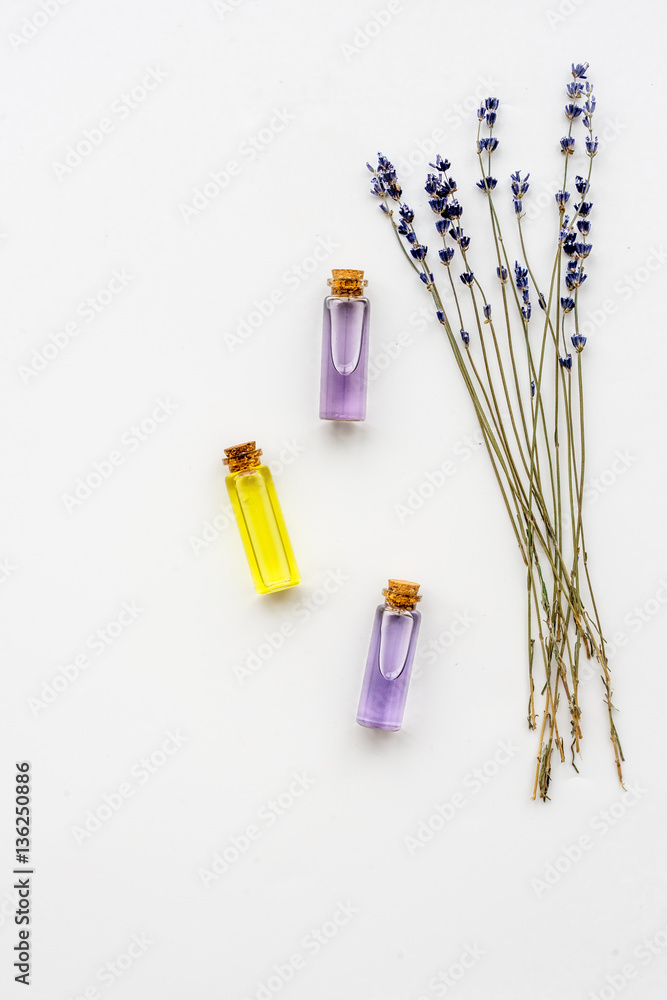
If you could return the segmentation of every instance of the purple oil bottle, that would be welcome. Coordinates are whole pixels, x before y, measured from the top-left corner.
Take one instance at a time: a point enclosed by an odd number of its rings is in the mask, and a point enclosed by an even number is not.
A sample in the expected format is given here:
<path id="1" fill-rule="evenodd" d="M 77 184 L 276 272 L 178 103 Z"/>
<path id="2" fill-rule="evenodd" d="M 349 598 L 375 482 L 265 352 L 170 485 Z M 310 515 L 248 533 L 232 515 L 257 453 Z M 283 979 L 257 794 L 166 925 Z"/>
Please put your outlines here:
<path id="1" fill-rule="evenodd" d="M 331 287 L 331 293 L 324 301 L 320 402 L 320 418 L 332 420 L 363 421 L 366 415 L 366 403 L 368 372 L 369 326 L 370 302 L 362 293 L 366 284 L 363 270 L 334 269 L 328 283 Z"/>
<path id="2" fill-rule="evenodd" d="M 401 728 L 415 653 L 421 616 L 415 608 L 417 602 L 422 599 L 418 596 L 419 584 L 407 581 L 390 579 L 387 588 L 383 592 L 385 603 L 378 606 L 376 610 L 357 716 L 357 722 L 365 727 L 394 731 Z"/>

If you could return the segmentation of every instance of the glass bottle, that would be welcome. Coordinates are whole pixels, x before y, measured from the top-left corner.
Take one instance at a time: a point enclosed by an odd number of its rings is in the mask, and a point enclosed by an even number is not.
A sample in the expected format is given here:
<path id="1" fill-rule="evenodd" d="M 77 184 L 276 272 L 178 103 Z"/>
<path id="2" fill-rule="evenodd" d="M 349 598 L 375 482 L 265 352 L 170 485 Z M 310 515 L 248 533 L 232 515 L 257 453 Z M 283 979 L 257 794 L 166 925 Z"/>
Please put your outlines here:
<path id="1" fill-rule="evenodd" d="M 401 728 L 415 653 L 421 616 L 414 606 L 422 598 L 418 596 L 419 584 L 407 581 L 390 579 L 383 593 L 385 600 L 376 610 L 357 716 L 357 723 L 367 727 L 395 731 Z"/>
<path id="2" fill-rule="evenodd" d="M 320 419 L 363 421 L 366 415 L 366 401 L 368 370 L 369 326 L 370 302 L 362 293 L 367 283 L 363 278 L 363 270 L 334 269 L 328 283 L 331 287 L 331 293 L 324 301 L 320 404 Z"/>
<path id="3" fill-rule="evenodd" d="M 229 473 L 226 477 L 226 485 L 256 589 L 260 595 L 275 592 L 297 585 L 301 580 L 277 496 L 271 472 L 268 467 L 260 463 L 261 450 L 252 441 L 226 449 L 223 464 L 228 465 Z"/>

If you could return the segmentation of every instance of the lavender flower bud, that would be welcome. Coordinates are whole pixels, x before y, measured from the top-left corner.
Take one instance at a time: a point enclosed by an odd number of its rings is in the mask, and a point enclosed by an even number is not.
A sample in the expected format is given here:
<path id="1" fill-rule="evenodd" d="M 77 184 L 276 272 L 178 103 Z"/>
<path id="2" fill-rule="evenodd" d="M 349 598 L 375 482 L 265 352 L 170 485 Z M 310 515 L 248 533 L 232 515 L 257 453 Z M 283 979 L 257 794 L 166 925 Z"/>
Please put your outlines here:
<path id="1" fill-rule="evenodd" d="M 463 206 L 455 199 L 446 205 L 446 210 L 442 211 L 444 216 L 449 219 L 457 219 L 461 217 L 463 213 Z"/>
<path id="2" fill-rule="evenodd" d="M 450 169 L 451 163 L 447 159 L 443 159 L 440 154 L 436 154 L 436 163 L 429 163 L 429 165 L 435 169 L 440 172 L 445 172 Z"/>
<path id="3" fill-rule="evenodd" d="M 529 172 L 522 181 L 520 171 L 510 174 L 512 192 L 515 198 L 522 198 L 527 192 L 529 188 L 528 178 L 530 177 Z"/>

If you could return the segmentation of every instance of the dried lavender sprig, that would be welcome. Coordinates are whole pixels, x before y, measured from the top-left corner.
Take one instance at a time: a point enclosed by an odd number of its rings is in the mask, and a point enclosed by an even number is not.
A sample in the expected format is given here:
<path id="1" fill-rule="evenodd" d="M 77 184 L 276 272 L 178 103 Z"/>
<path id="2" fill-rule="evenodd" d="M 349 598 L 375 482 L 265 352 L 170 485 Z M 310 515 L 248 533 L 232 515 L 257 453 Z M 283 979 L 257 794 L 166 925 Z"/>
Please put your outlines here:
<path id="1" fill-rule="evenodd" d="M 492 135 L 497 118 L 499 99 L 490 97 L 486 99 L 482 108 L 478 111 L 477 152 L 480 168 L 481 178 L 477 186 L 486 192 L 488 197 L 492 229 L 497 260 L 497 270 L 503 267 L 500 250 L 499 240 L 500 230 L 493 208 L 491 192 L 497 184 L 491 174 L 491 155 L 497 148 L 499 140 Z M 529 437 L 512 342 L 511 325 L 504 282 L 502 282 L 502 297 L 509 352 L 514 384 L 526 448 L 529 449 Z M 505 395 L 522 461 L 527 472 L 528 467 L 519 438 L 515 422 L 494 327 L 491 325 L 492 333 Z M 481 136 L 481 128 L 484 121 L 489 127 L 489 137 L 485 138 Z M 487 153 L 487 167 L 485 172 L 482 161 L 482 153 L 485 149 Z M 485 111 L 484 118 L 480 117 L 483 109 Z"/>
<path id="2" fill-rule="evenodd" d="M 437 190 L 436 178 L 430 178 L 430 186 L 427 181 L 427 192 L 441 198 L 443 197 L 443 192 Z M 473 282 L 473 275 L 471 271 L 467 271 L 462 277 L 464 282 L 472 286 Z M 442 209 L 442 204 L 439 200 L 430 206 L 439 213 Z M 438 164 L 430 164 L 435 167 L 440 165 L 442 158 L 438 156 Z M 484 310 L 487 314 L 485 318 L 489 320 L 489 309 Z M 458 230 L 457 240 L 460 239 L 460 230 Z M 460 209 L 455 213 L 460 218 Z"/>
<path id="3" fill-rule="evenodd" d="M 381 209 L 390 220 L 402 250 L 433 296 L 438 317 L 444 328 L 454 352 L 456 360 L 476 409 L 485 442 L 492 464 L 525 563 L 525 542 L 520 533 L 522 525 L 519 515 L 513 477 L 508 470 L 506 460 L 512 456 L 503 455 L 490 427 L 465 367 L 463 359 L 455 340 L 433 277 L 414 262 L 404 247 L 393 214 L 393 209 L 389 207 L 388 198 L 398 204 L 400 213 L 402 190 L 397 179 L 395 168 L 383 154 L 378 154 L 378 166 L 377 171 L 367 163 L 368 168 L 374 176 L 370 192 L 382 199 Z M 497 467 L 496 459 L 501 468 L 517 510 L 517 524 L 514 520 L 504 484 Z"/>
<path id="4" fill-rule="evenodd" d="M 514 205 L 516 213 L 520 217 L 522 215 L 520 197 L 515 199 Z M 514 190 L 514 194 L 521 196 L 525 193 L 526 188 L 520 189 L 517 186 Z M 563 195 L 558 199 L 563 207 L 566 201 L 567 201 L 568 195 Z M 538 296 L 538 300 L 543 307 L 544 305 L 544 299 L 540 292 Z M 479 187 L 487 187 L 480 182 Z M 570 144 L 565 144 L 566 148 L 569 148 Z M 576 115 L 571 115 L 572 118 L 577 117 Z M 561 756 L 562 754 L 562 741 L 561 743 Z"/>
<path id="5" fill-rule="evenodd" d="M 548 437 L 544 408 L 539 389 L 540 381 L 537 374 L 528 335 L 527 320 L 521 311 L 522 307 L 515 290 L 513 289 L 515 303 L 522 319 L 529 372 L 534 381 L 538 379 L 537 409 L 532 412 L 533 424 L 531 431 L 529 448 L 532 477 L 533 469 L 542 493 L 540 465 L 536 434 L 538 415 L 542 426 L 545 439 L 554 507 L 555 511 L 555 489 L 551 456 L 548 446 Z M 501 247 L 506 269 L 511 268 L 506 248 L 501 236 L 501 224 L 496 211 L 493 197 L 491 193 L 492 189 L 480 180 L 477 186 L 486 191 L 488 197 L 497 256 L 499 252 L 498 243 Z M 529 187 L 529 173 L 523 178 L 518 170 L 511 177 L 514 209 L 518 221 L 523 217 L 522 200 Z M 546 308 L 543 297 L 540 293 L 538 300 L 542 308 Z M 520 392 L 515 379 L 515 385 L 521 402 Z M 507 308 L 505 299 L 503 305 Z M 510 339 L 510 352 L 512 347 Z"/>
<path id="6" fill-rule="evenodd" d="M 534 497 L 539 500 L 543 517 L 545 516 L 536 436 L 538 413 L 541 417 L 547 451 L 554 504 L 554 510 L 556 505 L 553 472 L 546 425 L 546 419 L 540 393 L 538 396 L 538 405 L 532 409 L 533 424 L 530 451 L 530 482 L 529 505 L 531 510 Z M 528 623 L 529 673 L 529 726 L 535 729 L 535 720 L 532 667 L 533 660 L 532 618 L 531 595 L 534 587 L 531 562 L 529 569 L 527 613 Z M 490 187 L 484 179 L 477 185 L 486 191 L 489 201 L 494 239 L 499 256 L 498 242 L 502 242 L 503 253 L 508 265 L 507 252 L 500 236 L 500 222 L 495 211 Z M 518 218 L 522 215 L 522 199 L 528 189 L 528 174 L 523 180 L 517 171 L 512 177 L 512 190 L 514 197 L 514 208 Z M 517 306 L 521 312 L 523 323 L 529 368 L 534 374 L 534 367 L 528 334 L 527 322 L 531 315 L 525 302 L 521 307 L 517 300 Z M 538 614 L 538 626 L 547 679 L 548 702 L 551 690 L 550 651 L 547 656 L 541 625 L 541 620 Z M 550 613 L 547 619 L 549 634 L 548 651 L 555 647 L 554 623 Z M 545 588 L 537 561 L 536 568 L 540 576 L 542 588 Z M 539 304 L 544 306 L 544 300 L 540 293 L 538 297 Z M 535 488 L 534 475 L 537 479 L 537 490 Z M 500 275 L 502 270 L 507 270 L 501 267 L 497 269 Z M 531 554 L 534 550 L 529 540 Z M 535 596 L 536 608 L 538 605 L 537 596 Z M 550 541 L 548 531 L 546 541 Z M 532 381 L 531 390 L 536 384 Z M 506 299 L 504 303 L 507 310 Z"/>
<path id="7" fill-rule="evenodd" d="M 425 190 L 430 195 L 429 206 L 437 215 L 436 229 L 442 237 L 444 249 L 439 252 L 440 260 L 448 267 L 454 254 L 454 248 L 447 245 L 447 236 L 451 237 L 461 254 L 466 270 L 460 276 L 461 281 L 470 289 L 473 307 L 492 404 L 471 356 L 469 358 L 471 367 L 489 407 L 494 424 L 507 454 L 512 455 L 504 430 L 501 414 L 490 371 L 482 324 L 473 286 L 478 286 L 485 302 L 486 297 L 467 260 L 470 238 L 464 233 L 461 223 L 463 207 L 455 196 L 457 189 L 456 182 L 447 174 L 452 164 L 437 153 L 434 163 L 429 164 L 437 173 L 427 175 Z M 470 337 L 463 328 L 463 320 L 459 301 L 451 274 L 448 269 L 449 277 L 456 303 L 461 329 L 465 335 L 462 339 L 467 348 Z M 512 462 L 511 468 L 518 486 L 520 481 Z M 495 119 L 495 109 L 484 112 Z M 522 461 L 526 465 L 514 427 Z M 490 314 L 485 316 L 484 324 L 490 323 Z M 495 342 L 495 334 L 491 323 L 492 335 Z M 486 102 L 492 104 L 493 98 Z M 496 109 L 499 103 L 495 100 Z"/>
<path id="8" fill-rule="evenodd" d="M 443 206 L 445 202 L 447 194 L 446 190 L 438 190 L 437 179 L 434 177 L 429 177 L 426 189 L 428 193 L 437 196 L 430 204 L 433 210 L 439 213 L 443 212 Z M 474 277 L 472 271 L 466 271 L 461 277 L 463 282 L 472 288 Z M 443 238 L 447 228 L 447 224 L 438 224 L 439 232 L 443 233 Z M 447 251 L 441 251 L 441 258 L 444 262 L 449 263 L 450 255 L 443 256 Z M 532 643 L 529 636 L 529 659 L 532 667 Z M 490 321 L 490 307 L 486 306 L 484 310 L 486 320 Z M 531 713 L 529 710 L 529 720 L 534 726 L 534 709 Z M 461 230 L 459 229 L 456 237 L 457 241 L 461 242 Z M 458 209 L 455 214 L 459 219 L 462 212 Z M 489 185 L 485 182 L 483 186 L 480 182 L 480 187 L 488 187 Z M 438 166 L 442 162 L 442 158 L 438 157 Z M 529 564 L 532 571 L 532 558 Z M 531 695 L 532 693 L 532 675 L 531 677 Z M 436 164 L 431 164 L 431 166 L 436 166 Z M 543 648 L 543 641 L 541 645 Z"/>
<path id="9" fill-rule="evenodd" d="M 536 532 L 543 547 L 548 548 L 547 543 L 526 505 L 526 495 L 521 485 L 510 450 L 506 450 L 502 456 L 497 444 L 492 435 L 485 442 L 489 451 L 493 448 L 504 474 L 507 479 L 510 492 L 516 507 L 519 527 L 524 534 L 523 522 L 519 513 L 519 507 L 525 518 L 532 522 L 532 527 Z M 386 200 L 387 196 L 392 197 L 395 201 L 400 202 L 402 192 L 397 182 L 394 167 L 380 154 L 378 168 L 378 173 L 387 172 L 386 183 L 378 185 L 374 183 L 372 193 L 381 195 L 384 199 L 383 211 L 393 220 L 393 211 L 387 207 Z M 426 270 L 419 275 L 433 295 L 436 302 L 438 318 L 444 323 L 448 337 L 452 338 L 451 328 L 446 318 L 432 275 Z M 513 527 L 523 553 L 524 563 L 526 558 L 522 541 L 517 531 L 499 475 L 494 462 L 494 470 L 503 491 L 503 497 L 513 523 Z M 484 413 L 479 407 L 479 402 L 470 383 L 466 380 L 481 421 Z M 461 368 L 461 356 L 452 340 L 458 362 Z M 483 433 L 488 434 L 488 424 L 483 427 Z M 553 559 L 547 550 L 547 552 L 553 570 Z M 507 466 L 511 469 L 512 476 L 509 472 Z M 467 373 L 462 369 L 465 378 Z"/>
<path id="10" fill-rule="evenodd" d="M 584 552 L 584 563 L 589 592 L 595 615 L 600 644 L 591 641 L 603 669 L 603 678 L 608 709 L 611 735 L 619 779 L 622 784 L 622 773 L 620 761 L 624 758 L 613 718 L 610 683 L 603 638 L 598 612 L 588 570 L 583 541 L 583 525 L 581 521 L 581 507 L 583 491 L 583 475 L 577 483 L 577 539 L 581 533 Z M 593 156 L 597 153 L 597 143 L 592 138 L 592 115 L 596 104 L 591 98 L 593 86 L 587 83 L 584 88 L 588 97 L 585 122 L 586 126 L 589 130 L 589 139 L 586 144 L 587 154 L 590 158 L 588 176 L 585 183 L 582 178 L 577 178 L 577 189 L 582 196 L 587 193 L 590 183 L 590 174 Z M 585 279 L 582 268 L 575 265 L 566 277 L 566 283 L 570 289 L 578 289 Z M 577 215 L 587 215 L 591 208 L 583 201 L 581 206 L 576 206 Z M 580 258 L 586 257 L 590 251 L 586 244 L 581 249 Z M 583 381 L 581 381 L 580 408 L 583 415 Z M 577 223 L 579 230 L 587 235 L 588 229 L 585 220 L 582 227 Z M 582 350 L 585 343 L 577 339 L 574 346 Z M 571 391 L 568 396 L 568 407 L 571 411 Z M 579 636 L 575 657 L 578 661 Z M 574 672 L 574 681 L 576 690 L 576 666 Z M 577 85 L 581 93 L 584 89 L 581 85 Z M 570 418 L 568 427 L 572 428 L 572 422 Z M 577 545 L 575 541 L 575 559 L 576 557 Z M 573 565 L 573 578 L 576 571 Z M 575 578 L 578 588 L 578 578 Z"/>
<path id="11" fill-rule="evenodd" d="M 560 547 L 556 545 L 555 550 L 558 560 L 558 566 L 552 565 L 552 569 L 557 577 L 560 570 L 564 578 L 566 585 L 569 589 L 565 594 L 568 605 L 568 616 L 571 611 L 575 618 L 579 631 L 584 623 L 580 616 L 580 609 L 576 604 L 572 605 L 572 596 L 574 592 L 572 585 L 573 580 L 568 580 L 568 575 L 564 564 L 562 555 L 560 551 Z M 573 271 L 572 270 L 568 272 L 570 285 L 573 281 L 576 283 L 574 287 L 579 287 L 582 279 L 586 280 L 581 270 Z M 553 726 L 552 730 L 555 734 L 556 741 L 560 748 L 562 758 L 563 755 L 562 746 L 562 740 L 559 736 L 557 726 L 557 721 L 553 718 Z M 580 259 L 584 259 L 587 255 L 585 238 L 587 234 L 578 225 L 579 231 L 584 238 L 577 241 L 583 244 L 583 252 L 580 256 Z M 555 717 L 558 703 L 557 690 L 556 691 L 556 697 L 551 699 L 551 714 Z M 597 148 L 593 140 L 589 143 L 587 143 L 587 151 L 591 157 L 594 156 Z M 432 276 L 425 270 L 423 274 L 419 275 L 427 286 L 427 288 L 432 281 Z M 543 770 L 541 781 L 541 790 L 546 792 L 546 787 L 548 787 L 548 770 L 546 773 L 546 778 Z M 564 194 L 562 197 L 559 207 L 561 208 L 561 215 L 564 215 L 564 210 L 568 195 Z M 486 307 L 483 311 L 485 315 L 485 320 L 490 320 L 490 308 Z M 545 304 L 544 299 L 540 292 L 538 294 L 538 301 L 543 308 Z M 425 251 L 423 255 L 418 252 L 411 255 L 417 258 L 424 259 Z M 545 750 L 545 754 L 548 749 L 547 759 L 550 759 L 550 754 L 551 740 Z M 462 336 L 464 344 L 470 341 L 465 339 L 468 335 L 462 330 Z M 445 319 L 444 312 L 438 312 L 438 318 L 442 321 Z M 484 186 L 487 189 L 492 189 L 493 185 L 485 181 Z M 591 636 L 591 644 L 594 648 L 598 648 L 594 638 Z M 569 652 L 569 640 L 566 635 L 565 639 L 566 639 L 568 650 Z M 448 275 L 451 280 L 451 272 L 448 267 Z M 580 346 L 583 347 L 583 344 L 578 344 L 572 344 L 576 347 Z M 581 116 L 573 115 L 572 120 Z M 542 762 L 544 763 L 545 758 L 542 754 Z M 552 726 L 552 720 L 550 717 L 550 726 Z M 570 154 L 566 152 L 566 159 Z M 489 154 L 494 150 L 492 148 L 489 152 Z M 544 538 L 541 538 L 541 542 L 543 542 Z M 414 249 L 418 251 L 419 247 Z M 579 633 L 578 635 L 578 644 L 579 642 Z M 495 121 L 495 117 L 494 115 L 493 121 Z M 541 537 L 539 533 L 537 537 Z M 558 683 L 558 675 L 556 680 Z M 546 310 L 548 315 L 549 310 Z M 556 651 L 557 660 L 558 658 L 556 649 Z M 569 145 L 565 148 L 569 148 Z M 571 394 L 569 398 L 571 399 Z M 526 513 L 524 509 L 524 514 Z"/>

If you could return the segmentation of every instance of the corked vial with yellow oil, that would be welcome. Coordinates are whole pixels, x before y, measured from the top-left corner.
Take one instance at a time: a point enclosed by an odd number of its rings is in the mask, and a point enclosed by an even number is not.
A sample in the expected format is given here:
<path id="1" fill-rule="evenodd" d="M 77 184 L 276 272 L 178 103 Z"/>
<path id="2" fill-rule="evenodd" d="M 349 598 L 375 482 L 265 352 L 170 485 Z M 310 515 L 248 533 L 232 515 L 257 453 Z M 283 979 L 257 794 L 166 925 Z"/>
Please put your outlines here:
<path id="1" fill-rule="evenodd" d="M 255 441 L 249 441 L 226 449 L 223 464 L 228 466 L 229 473 L 226 477 L 226 485 L 256 590 L 260 595 L 276 592 L 298 585 L 301 580 L 270 469 L 260 462 L 261 450 L 256 447 Z"/>
<path id="2" fill-rule="evenodd" d="M 331 287 L 331 293 L 324 301 L 319 418 L 331 420 L 362 421 L 366 418 L 366 407 L 368 370 L 370 303 L 363 293 L 367 284 L 363 270 L 345 269 L 334 269 L 328 283 Z"/>

